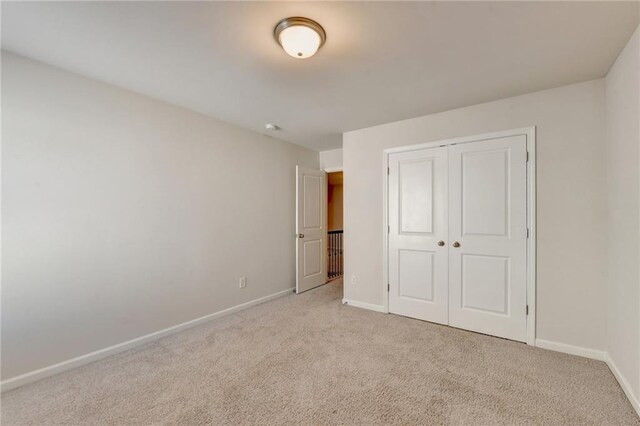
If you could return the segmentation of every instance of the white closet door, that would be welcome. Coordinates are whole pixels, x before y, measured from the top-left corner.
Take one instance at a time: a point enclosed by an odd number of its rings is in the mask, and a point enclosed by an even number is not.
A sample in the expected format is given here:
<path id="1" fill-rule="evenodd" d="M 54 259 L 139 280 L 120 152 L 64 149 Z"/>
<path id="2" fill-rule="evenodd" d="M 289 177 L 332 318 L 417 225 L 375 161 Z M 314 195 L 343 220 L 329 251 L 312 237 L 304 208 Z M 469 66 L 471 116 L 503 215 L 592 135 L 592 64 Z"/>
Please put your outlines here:
<path id="1" fill-rule="evenodd" d="M 446 324 L 448 296 L 447 283 L 447 152 L 446 148 L 431 148 L 389 155 L 389 311 L 396 314 Z"/>
<path id="2" fill-rule="evenodd" d="M 450 146 L 449 152 L 449 325 L 518 341 L 526 341 L 526 137 L 522 135 Z"/>

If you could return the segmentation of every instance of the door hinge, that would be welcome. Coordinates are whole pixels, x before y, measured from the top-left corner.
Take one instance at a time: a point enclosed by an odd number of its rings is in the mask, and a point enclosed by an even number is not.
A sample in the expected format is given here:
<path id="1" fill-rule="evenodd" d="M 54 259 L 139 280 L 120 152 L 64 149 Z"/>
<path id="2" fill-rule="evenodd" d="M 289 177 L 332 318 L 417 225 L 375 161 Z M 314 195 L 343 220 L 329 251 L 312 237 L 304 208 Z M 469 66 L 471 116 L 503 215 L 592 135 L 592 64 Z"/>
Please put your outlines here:
<path id="1" fill-rule="evenodd" d="M 390 225 L 388 225 L 388 234 L 390 234 Z"/>
<path id="2" fill-rule="evenodd" d="M 529 313 L 529 307 L 530 306 L 526 305 L 526 314 L 528 317 Z"/>
<path id="3" fill-rule="evenodd" d="M 390 167 L 387 167 L 387 175 L 390 175 Z"/>
<path id="4" fill-rule="evenodd" d="M 387 291 L 390 292 L 390 285 L 388 282 Z"/>
<path id="5" fill-rule="evenodd" d="M 526 233 L 526 238 L 530 238 L 530 232 L 529 228 L 527 228 Z"/>
<path id="6" fill-rule="evenodd" d="M 526 154 L 526 162 L 529 162 L 529 157 L 530 159 L 529 152 L 530 151 L 527 151 Z"/>

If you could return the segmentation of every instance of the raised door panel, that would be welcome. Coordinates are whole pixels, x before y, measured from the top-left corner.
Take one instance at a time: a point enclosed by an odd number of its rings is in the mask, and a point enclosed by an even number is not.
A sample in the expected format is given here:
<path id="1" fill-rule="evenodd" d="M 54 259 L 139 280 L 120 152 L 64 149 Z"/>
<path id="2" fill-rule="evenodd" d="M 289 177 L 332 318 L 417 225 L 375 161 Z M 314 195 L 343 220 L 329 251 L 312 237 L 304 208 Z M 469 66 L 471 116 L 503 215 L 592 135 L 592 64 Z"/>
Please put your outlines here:
<path id="1" fill-rule="evenodd" d="M 462 189 L 461 193 L 462 211 L 462 235 L 469 235 L 506 236 L 509 228 L 509 186 L 509 148 L 505 148 L 483 152 L 462 153 Z"/>
<path id="2" fill-rule="evenodd" d="M 399 250 L 399 284 L 398 289 L 399 297 L 431 302 L 434 302 L 434 252 L 421 251 L 417 250 Z"/>
<path id="3" fill-rule="evenodd" d="M 307 241 L 303 241 L 303 248 L 304 262 L 303 275 L 305 279 L 322 273 L 322 270 L 324 255 L 322 248 L 322 240 L 311 240 Z"/>
<path id="4" fill-rule="evenodd" d="M 403 234 L 425 234 L 433 232 L 433 159 L 427 157 L 426 159 L 403 161 L 398 163 L 399 204 L 400 215 L 399 232 Z"/>
<path id="5" fill-rule="evenodd" d="M 509 257 L 462 254 L 462 263 L 461 279 L 462 287 L 462 308 L 497 314 L 508 315 L 510 310 L 509 301 L 510 276 L 509 271 Z"/>
<path id="6" fill-rule="evenodd" d="M 303 198 L 304 202 L 303 211 L 303 227 L 305 231 L 318 230 L 323 227 L 322 221 L 323 213 L 320 208 L 323 204 L 321 199 L 323 191 L 322 190 L 322 184 L 323 180 L 321 176 L 304 175 L 303 180 Z"/>

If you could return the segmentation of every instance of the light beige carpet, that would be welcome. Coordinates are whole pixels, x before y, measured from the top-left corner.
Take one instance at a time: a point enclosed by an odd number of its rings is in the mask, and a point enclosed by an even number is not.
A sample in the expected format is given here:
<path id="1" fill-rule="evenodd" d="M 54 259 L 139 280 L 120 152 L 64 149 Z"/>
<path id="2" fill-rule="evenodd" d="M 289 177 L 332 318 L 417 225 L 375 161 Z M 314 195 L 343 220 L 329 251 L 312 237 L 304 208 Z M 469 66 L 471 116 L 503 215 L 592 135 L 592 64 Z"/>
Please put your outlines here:
<path id="1" fill-rule="evenodd" d="M 342 288 L 338 282 L 300 295 L 292 295 L 200 326 L 141 347 L 7 393 L 2 396 L 2 424 L 218 424 L 475 424 L 573 424 L 640 425 L 640 420 L 604 363 L 526 346 L 522 344 L 392 315 L 387 315 L 341 305 Z"/>

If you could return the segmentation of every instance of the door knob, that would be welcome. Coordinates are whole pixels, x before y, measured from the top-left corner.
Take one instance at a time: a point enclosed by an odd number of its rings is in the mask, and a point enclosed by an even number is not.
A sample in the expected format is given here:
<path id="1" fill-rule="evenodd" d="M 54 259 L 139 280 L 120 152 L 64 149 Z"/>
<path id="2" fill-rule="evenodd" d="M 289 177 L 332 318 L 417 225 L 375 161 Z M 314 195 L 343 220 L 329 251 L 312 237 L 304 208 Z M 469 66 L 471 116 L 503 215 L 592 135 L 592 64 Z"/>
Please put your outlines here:
<path id="1" fill-rule="evenodd" d="M 298 238 L 302 239 L 303 237 L 304 239 L 304 234 L 298 234 Z"/>
<path id="2" fill-rule="evenodd" d="M 445 244 L 445 242 L 441 240 L 437 242 L 437 245 L 440 246 L 444 246 Z"/>
<path id="3" fill-rule="evenodd" d="M 454 242 L 453 242 L 452 246 L 456 248 L 460 247 L 460 243 L 456 241 Z"/>

